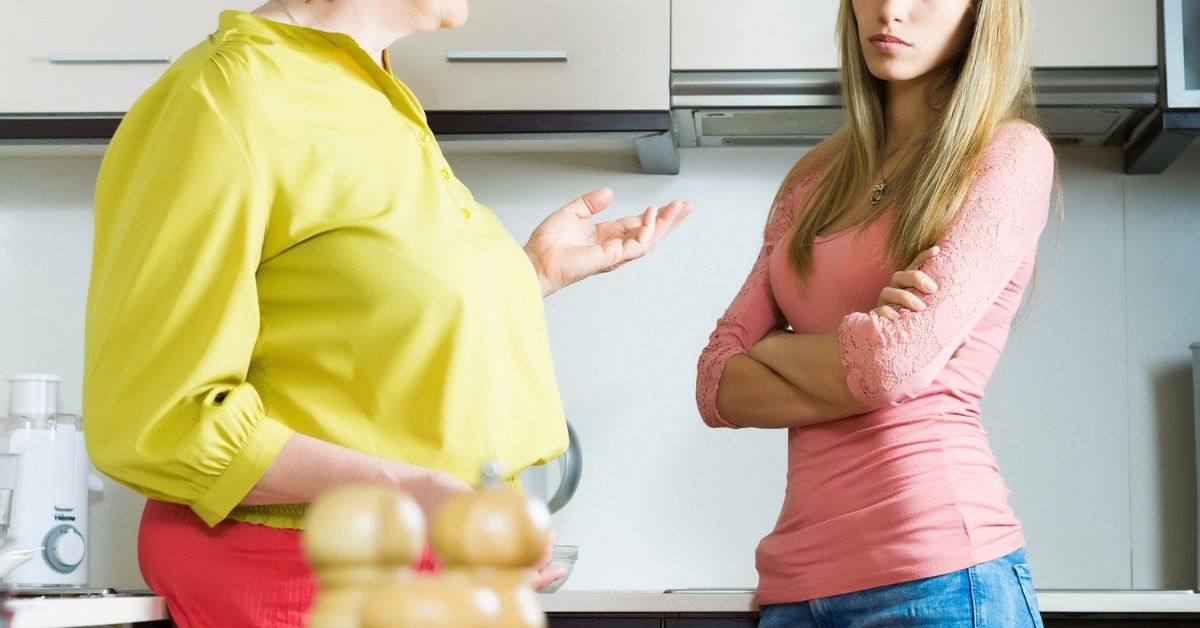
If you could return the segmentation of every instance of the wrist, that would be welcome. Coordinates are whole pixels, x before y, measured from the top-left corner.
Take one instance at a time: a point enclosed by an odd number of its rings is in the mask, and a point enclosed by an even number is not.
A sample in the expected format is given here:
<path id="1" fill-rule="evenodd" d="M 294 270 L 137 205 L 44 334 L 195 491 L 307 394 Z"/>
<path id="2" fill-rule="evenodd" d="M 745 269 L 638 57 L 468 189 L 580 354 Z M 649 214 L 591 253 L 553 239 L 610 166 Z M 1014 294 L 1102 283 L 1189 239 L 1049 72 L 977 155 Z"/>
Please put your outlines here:
<path id="1" fill-rule="evenodd" d="M 749 353 L 750 357 L 764 364 L 769 366 L 772 361 L 777 349 L 779 334 L 770 334 L 754 344 Z"/>
<path id="2" fill-rule="evenodd" d="M 526 244 L 523 249 L 532 266 L 538 281 L 541 293 L 544 298 L 556 291 L 547 278 L 544 270 L 544 266 L 541 262 L 539 255 L 531 248 L 530 244 Z"/>

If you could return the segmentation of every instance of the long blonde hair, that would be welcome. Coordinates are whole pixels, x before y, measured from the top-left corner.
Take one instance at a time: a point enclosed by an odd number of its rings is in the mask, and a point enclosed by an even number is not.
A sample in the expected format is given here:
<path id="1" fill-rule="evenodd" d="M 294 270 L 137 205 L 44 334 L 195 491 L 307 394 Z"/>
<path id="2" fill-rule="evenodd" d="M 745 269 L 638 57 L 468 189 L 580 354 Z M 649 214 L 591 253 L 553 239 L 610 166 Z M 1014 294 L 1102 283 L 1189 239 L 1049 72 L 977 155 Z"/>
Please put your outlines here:
<path id="1" fill-rule="evenodd" d="M 889 178 L 888 193 L 897 210 L 887 239 L 887 255 L 899 269 L 907 265 L 919 252 L 932 246 L 952 220 L 969 186 L 980 155 L 1000 125 L 1015 119 L 1033 120 L 1029 0 L 972 0 L 974 23 L 964 53 L 944 66 L 941 81 L 929 90 L 936 115 L 922 135 L 915 138 L 911 152 L 922 157 L 909 160 Z M 852 0 L 842 0 L 837 25 L 843 101 L 847 120 L 844 127 L 801 159 L 786 177 L 774 202 L 777 210 L 797 183 L 824 168 L 822 179 L 796 214 L 788 256 L 803 285 L 810 264 L 814 238 L 862 199 L 875 183 L 886 138 L 884 111 L 885 83 L 870 73 L 861 48 Z M 851 221 L 858 225 L 875 217 L 885 204 L 881 204 Z"/>

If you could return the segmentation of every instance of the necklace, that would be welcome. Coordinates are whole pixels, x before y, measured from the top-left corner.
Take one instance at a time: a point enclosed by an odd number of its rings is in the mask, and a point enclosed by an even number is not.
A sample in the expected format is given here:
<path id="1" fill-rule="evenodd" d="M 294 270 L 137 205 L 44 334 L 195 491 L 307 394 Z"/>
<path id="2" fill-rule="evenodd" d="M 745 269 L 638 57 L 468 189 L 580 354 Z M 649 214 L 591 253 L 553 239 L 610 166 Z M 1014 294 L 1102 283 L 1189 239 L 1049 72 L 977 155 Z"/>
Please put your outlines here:
<path id="1" fill-rule="evenodd" d="M 875 184 L 872 188 L 873 195 L 870 201 L 870 205 L 873 207 L 877 206 L 882 200 L 888 188 L 888 182 L 886 177 L 881 179 L 879 183 Z"/>
<path id="2" fill-rule="evenodd" d="M 882 201 L 888 189 L 889 185 L 887 176 L 883 176 L 879 182 L 872 187 L 873 194 L 870 200 L 870 206 L 875 207 Z M 912 142 L 912 139 L 886 153 L 883 160 L 885 162 L 898 151 Z"/>
<path id="3" fill-rule="evenodd" d="M 298 27 L 302 27 L 301 26 L 291 13 L 284 2 L 281 0 L 273 0 L 283 11 L 292 24 Z"/>

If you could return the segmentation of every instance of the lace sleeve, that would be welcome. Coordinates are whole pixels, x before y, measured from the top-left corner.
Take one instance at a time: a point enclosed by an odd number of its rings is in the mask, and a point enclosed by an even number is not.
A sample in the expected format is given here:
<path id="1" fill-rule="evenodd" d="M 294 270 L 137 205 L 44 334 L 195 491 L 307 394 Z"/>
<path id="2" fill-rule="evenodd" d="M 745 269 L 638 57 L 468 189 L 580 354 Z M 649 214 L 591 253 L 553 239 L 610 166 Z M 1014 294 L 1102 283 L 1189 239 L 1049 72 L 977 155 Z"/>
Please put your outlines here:
<path id="1" fill-rule="evenodd" d="M 726 364 L 732 357 L 749 352 L 750 348 L 771 330 L 781 324 L 784 319 L 771 291 L 768 273 L 768 260 L 777 245 L 784 240 L 791 227 L 793 215 L 791 192 L 780 195 L 782 200 L 769 220 L 764 232 L 763 246 L 746 281 L 724 314 L 720 319 L 699 359 L 696 389 L 696 399 L 703 420 L 711 427 L 737 427 L 720 417 L 716 401 L 719 383 Z M 807 181 L 801 181 L 795 188 L 806 186 Z"/>
<path id="2" fill-rule="evenodd" d="M 928 387 L 975 325 L 1001 293 L 1025 258 L 1035 253 L 1038 239 L 1046 224 L 1054 169 L 1054 155 L 1048 142 L 1037 128 L 1020 122 L 1003 127 L 985 151 L 958 214 L 939 242 L 941 253 L 921 267 L 939 286 L 937 293 L 922 297 L 928 307 L 923 312 L 905 310 L 894 322 L 871 313 L 853 313 L 843 319 L 839 327 L 841 357 L 850 390 L 860 400 L 874 408 L 898 405 Z"/>

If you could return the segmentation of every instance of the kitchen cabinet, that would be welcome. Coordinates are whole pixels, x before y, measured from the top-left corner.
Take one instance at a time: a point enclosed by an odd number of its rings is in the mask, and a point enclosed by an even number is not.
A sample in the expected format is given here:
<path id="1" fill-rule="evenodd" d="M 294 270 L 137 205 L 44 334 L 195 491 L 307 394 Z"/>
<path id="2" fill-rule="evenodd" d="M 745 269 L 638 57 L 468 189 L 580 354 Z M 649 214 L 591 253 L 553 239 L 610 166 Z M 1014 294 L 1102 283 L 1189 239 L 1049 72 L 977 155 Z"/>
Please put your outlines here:
<path id="1" fill-rule="evenodd" d="M 615 615 L 593 614 L 586 616 L 558 616 L 551 614 L 548 623 L 548 628 L 757 628 L 758 622 L 757 617 L 707 617 L 696 615 L 641 617 L 627 617 Z M 1082 616 L 1056 616 L 1052 614 L 1043 616 L 1044 625 L 1048 628 L 1193 628 L 1197 625 L 1197 617 L 1176 617 L 1156 615 L 1140 615 L 1134 614 Z"/>
<path id="2" fill-rule="evenodd" d="M 550 615 L 548 619 L 548 628 L 662 628 L 662 619 L 657 617 L 630 617 L 595 615 L 589 616 L 558 616 Z"/>
<path id="3" fill-rule="evenodd" d="M 672 70 L 792 70 L 837 68 L 838 62 L 834 34 L 839 1 L 799 2 L 792 0 L 745 0 L 735 6 L 720 0 L 675 0 L 672 5 Z M 1031 0 L 1034 32 L 1034 65 L 1038 67 L 1133 67 L 1157 65 L 1157 0 Z"/>
<path id="4" fill-rule="evenodd" d="M 820 0 L 816 2 L 800 2 L 793 0 L 744 0 L 736 4 L 718 0 L 675 0 L 672 4 L 672 70 L 764 70 L 825 69 L 838 67 L 838 58 L 834 35 L 839 2 L 835 0 Z"/>
<path id="5" fill-rule="evenodd" d="M 1157 0 L 1032 0 L 1034 39 L 1034 65 L 1038 67 L 1150 67 L 1158 65 Z"/>
<path id="6" fill-rule="evenodd" d="M 624 110 L 665 111 L 669 108 L 670 3 L 666 0 L 611 0 L 585 3 L 550 0 L 506 0 L 502 2 L 471 2 L 468 23 L 457 29 L 408 37 L 389 48 L 394 73 L 413 90 L 428 111 L 547 111 Z"/>
<path id="7" fill-rule="evenodd" d="M 251 9 L 261 4 L 260 0 L 230 0 L 217 4 L 206 2 L 165 2 L 161 0 L 107 0 L 99 3 L 82 0 L 57 0 L 49 2 L 25 2 L 12 9 L 0 27 L 4 49 L 0 57 L 0 76 L 4 77 L 4 90 L 0 90 L 0 114 L 27 113 L 123 113 L 139 95 L 162 74 L 169 62 L 217 29 L 219 8 Z"/>
<path id="8" fill-rule="evenodd" d="M 758 624 L 758 619 L 753 617 L 733 618 L 687 617 L 669 618 L 664 620 L 664 628 L 756 628 Z"/>

